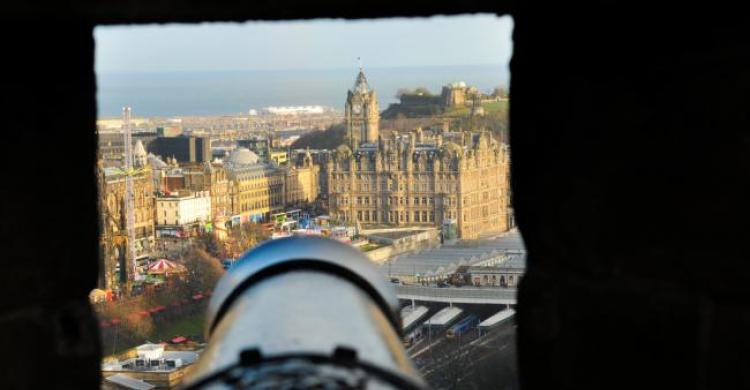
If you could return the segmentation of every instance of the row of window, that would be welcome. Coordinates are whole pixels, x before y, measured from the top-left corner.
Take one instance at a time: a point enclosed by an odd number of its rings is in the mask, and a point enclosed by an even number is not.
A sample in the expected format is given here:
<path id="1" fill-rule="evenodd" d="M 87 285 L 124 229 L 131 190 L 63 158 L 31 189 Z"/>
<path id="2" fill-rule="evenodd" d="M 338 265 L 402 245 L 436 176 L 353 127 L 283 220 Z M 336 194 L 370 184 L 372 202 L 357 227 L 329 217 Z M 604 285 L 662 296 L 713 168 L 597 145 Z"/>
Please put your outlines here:
<path id="1" fill-rule="evenodd" d="M 240 203 L 240 212 L 250 211 L 255 209 L 271 207 L 279 206 L 283 205 L 280 197 L 271 197 L 271 198 L 259 200 L 251 203 Z"/>
<path id="2" fill-rule="evenodd" d="M 448 170 L 453 171 L 457 169 L 458 165 L 456 160 L 452 159 L 448 160 L 437 160 L 437 170 Z M 414 171 L 422 171 L 433 172 L 433 165 L 431 161 L 417 160 L 412 164 Z M 395 158 L 395 155 L 388 159 L 388 165 L 389 165 L 399 170 L 404 170 L 406 167 L 406 160 L 401 158 Z M 355 160 L 354 170 L 359 171 L 375 171 L 375 162 L 362 164 L 362 160 Z M 349 170 L 350 166 L 350 161 L 342 161 L 338 164 L 337 168 L 341 170 Z"/>
<path id="3" fill-rule="evenodd" d="M 387 206 L 398 203 L 400 205 L 420 205 L 418 204 L 427 205 L 435 204 L 435 197 L 412 197 L 413 201 L 410 203 L 410 197 L 388 197 L 385 198 Z M 373 205 L 380 204 L 379 199 L 367 196 L 363 197 L 356 197 L 356 205 L 369 205 L 372 203 Z M 456 197 L 444 198 L 444 204 L 448 206 L 456 205 Z M 339 204 L 349 205 L 349 197 L 339 198 Z"/>
<path id="4" fill-rule="evenodd" d="M 434 185 L 431 183 L 414 183 L 411 188 L 411 191 L 416 192 L 429 192 L 433 191 L 444 192 L 457 192 L 458 188 L 457 184 L 440 184 Z M 366 183 L 362 183 L 358 186 L 354 186 L 360 191 L 365 192 L 378 190 L 376 186 L 371 186 Z M 334 187 L 335 190 L 342 193 L 350 191 L 351 187 L 349 184 L 340 184 Z M 393 182 L 389 190 L 394 191 L 406 191 L 407 186 L 403 184 L 398 185 Z M 386 183 L 382 183 L 380 190 L 385 191 L 389 189 Z"/>
<path id="5" fill-rule="evenodd" d="M 382 212 L 382 217 L 381 221 L 387 221 L 393 223 L 397 222 L 396 219 L 400 222 L 434 222 L 434 212 L 421 211 L 415 211 L 412 213 L 402 211 L 398 212 L 392 211 L 386 212 Z M 357 220 L 361 222 L 378 222 L 378 211 L 359 210 L 357 213 Z M 410 220 L 410 216 L 412 216 L 411 221 Z M 346 212 L 345 217 L 346 219 Z"/>
<path id="6" fill-rule="evenodd" d="M 439 180 L 455 180 L 459 176 L 455 173 L 441 173 L 436 175 L 430 174 L 420 174 L 416 173 L 412 175 L 414 180 L 421 180 L 425 181 L 434 179 Z M 358 173 L 353 176 L 358 180 L 367 180 L 374 181 L 378 174 L 360 174 Z M 344 180 L 349 178 L 349 173 L 332 173 L 332 179 Z M 406 180 L 408 175 L 401 172 L 395 180 Z M 391 174 L 388 172 L 382 172 L 379 176 L 388 178 Z M 483 171 L 485 175 L 487 170 Z"/>

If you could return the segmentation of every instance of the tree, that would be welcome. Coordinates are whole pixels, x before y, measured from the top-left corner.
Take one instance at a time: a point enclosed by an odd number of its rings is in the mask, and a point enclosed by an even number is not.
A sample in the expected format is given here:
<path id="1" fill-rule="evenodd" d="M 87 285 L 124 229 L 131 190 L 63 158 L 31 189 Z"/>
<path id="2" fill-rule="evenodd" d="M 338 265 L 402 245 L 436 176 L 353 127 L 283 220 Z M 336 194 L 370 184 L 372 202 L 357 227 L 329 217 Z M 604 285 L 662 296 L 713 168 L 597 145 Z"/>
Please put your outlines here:
<path id="1" fill-rule="evenodd" d="M 212 290 L 224 272 L 221 262 L 218 259 L 211 256 L 198 246 L 193 246 L 187 253 L 184 258 L 184 264 L 187 270 L 187 286 L 191 293 L 194 293 Z"/>
<path id="2" fill-rule="evenodd" d="M 217 258 L 222 258 L 226 257 L 226 253 L 222 244 L 216 237 L 214 234 L 203 234 L 196 240 L 196 244 L 210 255 Z"/>
<path id="3" fill-rule="evenodd" d="M 414 94 L 427 96 L 431 96 L 432 95 L 430 91 L 427 88 L 423 87 L 419 87 L 414 90 Z"/>
<path id="4" fill-rule="evenodd" d="M 329 126 L 325 131 L 312 131 L 305 134 L 295 141 L 291 146 L 292 149 L 303 149 L 308 147 L 312 149 L 334 149 L 345 142 L 346 129 L 343 123 Z"/>
<path id="5" fill-rule="evenodd" d="M 493 91 L 492 95 L 496 97 L 502 98 L 506 98 L 508 97 L 508 93 L 505 87 L 497 86 Z"/>
<path id="6" fill-rule="evenodd" d="M 397 91 L 396 96 L 394 96 L 398 99 L 402 99 L 400 98 L 404 95 L 412 94 L 415 93 L 411 90 L 406 88 L 399 88 Z"/>

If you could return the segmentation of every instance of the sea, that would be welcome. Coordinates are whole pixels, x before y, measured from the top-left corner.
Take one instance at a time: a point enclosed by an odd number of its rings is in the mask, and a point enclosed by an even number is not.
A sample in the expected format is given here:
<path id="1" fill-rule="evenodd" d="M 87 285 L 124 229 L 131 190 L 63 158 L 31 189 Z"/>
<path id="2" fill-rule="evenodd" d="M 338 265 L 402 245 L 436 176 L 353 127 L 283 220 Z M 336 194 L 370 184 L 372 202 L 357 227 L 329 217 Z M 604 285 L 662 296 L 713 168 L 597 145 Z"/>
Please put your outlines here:
<path id="1" fill-rule="evenodd" d="M 343 110 L 347 90 L 353 86 L 359 69 L 270 70 L 183 72 L 167 72 L 97 73 L 98 118 L 118 118 L 124 105 L 132 106 L 133 117 L 217 116 L 246 114 L 249 110 L 272 106 L 319 105 Z M 440 93 L 442 86 L 454 81 L 462 81 L 487 93 L 499 86 L 507 87 L 509 83 L 509 71 L 506 64 L 476 65 L 370 68 L 364 69 L 369 85 L 376 90 L 380 109 L 384 110 L 391 103 L 397 102 L 396 93 L 401 88 L 412 89 L 423 87 L 436 94 Z"/>

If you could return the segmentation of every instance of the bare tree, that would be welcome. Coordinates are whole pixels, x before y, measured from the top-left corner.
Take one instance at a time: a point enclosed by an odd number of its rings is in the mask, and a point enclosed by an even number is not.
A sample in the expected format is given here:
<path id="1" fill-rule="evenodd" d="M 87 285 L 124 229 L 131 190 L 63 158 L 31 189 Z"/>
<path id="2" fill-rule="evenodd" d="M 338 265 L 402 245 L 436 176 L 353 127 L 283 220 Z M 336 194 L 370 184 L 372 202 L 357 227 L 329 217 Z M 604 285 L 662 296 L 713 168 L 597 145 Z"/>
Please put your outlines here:
<path id="1" fill-rule="evenodd" d="M 221 262 L 198 247 L 194 247 L 184 256 L 184 261 L 187 271 L 187 286 L 191 293 L 202 292 L 212 290 L 224 272 Z"/>

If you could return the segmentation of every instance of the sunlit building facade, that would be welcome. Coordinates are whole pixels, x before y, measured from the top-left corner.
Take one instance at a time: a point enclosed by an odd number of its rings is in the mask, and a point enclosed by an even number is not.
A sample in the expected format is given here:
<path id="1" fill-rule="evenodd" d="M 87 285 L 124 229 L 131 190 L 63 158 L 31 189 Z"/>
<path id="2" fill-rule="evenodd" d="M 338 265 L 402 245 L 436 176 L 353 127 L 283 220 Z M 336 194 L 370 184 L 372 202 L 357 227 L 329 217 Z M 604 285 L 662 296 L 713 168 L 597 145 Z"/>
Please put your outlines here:
<path id="1" fill-rule="evenodd" d="M 361 70 L 354 87 L 347 95 L 346 109 L 348 142 L 331 153 L 325 165 L 329 211 L 333 218 L 350 222 L 358 221 L 362 225 L 454 226 L 461 238 L 474 238 L 508 231 L 509 183 L 509 147 L 500 143 L 485 131 L 445 132 L 441 130 L 430 132 L 419 129 L 405 134 L 392 133 L 387 139 L 378 135 L 377 116 L 374 120 L 366 102 L 374 95 Z"/>
<path id="2" fill-rule="evenodd" d="M 126 179 L 125 172 L 120 168 L 105 167 L 101 160 L 97 168 L 98 178 L 101 226 L 100 243 L 101 249 L 100 278 L 99 282 L 100 286 L 109 289 L 126 279 L 125 261 L 127 242 L 127 215 L 125 207 L 126 191 Z M 132 175 L 133 189 L 133 204 L 135 243 L 135 258 L 148 255 L 154 247 L 155 239 L 154 183 L 150 166 L 146 162 L 146 154 L 139 142 L 135 149 L 135 171 Z"/>

